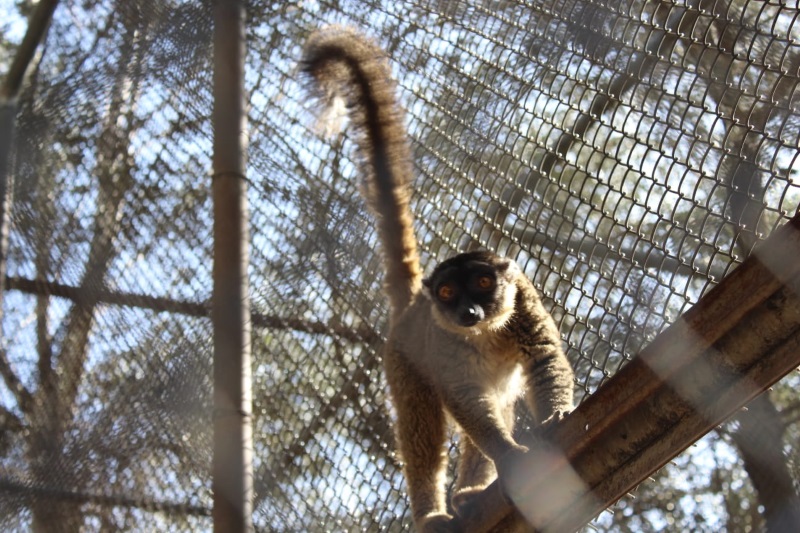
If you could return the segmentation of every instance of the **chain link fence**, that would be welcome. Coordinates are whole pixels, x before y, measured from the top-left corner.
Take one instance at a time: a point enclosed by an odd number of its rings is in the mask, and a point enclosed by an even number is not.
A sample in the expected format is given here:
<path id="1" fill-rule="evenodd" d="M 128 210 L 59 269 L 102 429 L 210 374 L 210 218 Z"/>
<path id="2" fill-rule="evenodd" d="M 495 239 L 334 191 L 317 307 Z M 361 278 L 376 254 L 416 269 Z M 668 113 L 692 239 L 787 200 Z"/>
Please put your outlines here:
<path id="1" fill-rule="evenodd" d="M 586 398 L 748 256 L 756 244 L 797 212 L 800 195 L 800 11 L 779 1 L 718 0 L 597 2 L 513 0 L 489 2 L 250 2 L 247 7 L 248 173 L 251 242 L 249 274 L 253 335 L 254 525 L 258 531 L 404 531 L 412 525 L 393 437 L 379 355 L 387 318 L 374 224 L 358 193 L 358 174 L 348 134 L 327 141 L 316 132 L 314 110 L 296 68 L 308 32 L 327 23 L 354 24 L 380 40 L 391 58 L 415 151 L 414 209 L 424 266 L 478 245 L 515 258 L 540 291 L 558 324 L 576 373 L 577 398 Z M 212 21 L 210 1 L 60 2 L 20 97 L 8 173 L 14 184 L 3 308 L 0 398 L 0 528 L 13 531 L 206 531 L 212 528 L 212 207 L 211 197 Z M 757 489 L 723 513 L 713 504 L 733 499 L 746 476 L 732 437 L 698 445 L 724 451 L 712 456 L 739 469 L 740 479 L 713 491 L 666 468 L 650 485 L 670 487 L 673 498 L 651 507 L 625 500 L 593 524 L 600 530 L 660 530 L 694 517 L 698 530 L 759 525 Z M 3 1 L 2 42 L 10 58 L 24 31 L 27 2 Z M 777 387 L 773 402 L 786 414 L 798 408 L 782 391 L 797 386 L 796 374 Z M 796 444 L 786 444 L 785 463 L 796 494 L 799 473 Z M 640 497 L 656 502 L 659 491 L 642 487 Z M 784 417 L 786 443 L 798 425 Z"/>

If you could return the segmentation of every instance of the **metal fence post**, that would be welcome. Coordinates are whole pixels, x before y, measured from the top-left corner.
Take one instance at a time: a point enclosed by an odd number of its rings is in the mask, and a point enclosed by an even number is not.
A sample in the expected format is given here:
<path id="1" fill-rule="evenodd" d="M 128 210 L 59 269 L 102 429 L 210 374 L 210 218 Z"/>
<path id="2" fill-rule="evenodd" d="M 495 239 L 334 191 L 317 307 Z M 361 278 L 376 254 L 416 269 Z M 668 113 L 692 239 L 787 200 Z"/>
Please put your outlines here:
<path id="1" fill-rule="evenodd" d="M 213 510 L 214 532 L 239 532 L 252 530 L 252 460 L 251 393 L 249 295 L 247 269 L 249 261 L 247 189 L 244 175 L 247 143 L 244 86 L 245 30 L 245 9 L 242 0 L 218 0 L 214 6 L 214 108 L 213 112 L 214 142 L 213 168 L 214 250 L 212 319 L 214 330 L 214 421 Z"/>

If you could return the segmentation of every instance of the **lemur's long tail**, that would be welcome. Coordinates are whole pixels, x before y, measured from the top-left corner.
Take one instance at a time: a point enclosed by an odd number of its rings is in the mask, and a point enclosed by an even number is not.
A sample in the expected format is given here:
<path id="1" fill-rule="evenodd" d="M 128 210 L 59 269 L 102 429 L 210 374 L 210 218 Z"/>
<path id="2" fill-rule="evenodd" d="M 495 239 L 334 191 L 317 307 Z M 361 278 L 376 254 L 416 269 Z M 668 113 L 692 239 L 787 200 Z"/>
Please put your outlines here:
<path id="1" fill-rule="evenodd" d="M 343 99 L 357 135 L 357 141 L 366 177 L 363 190 L 369 206 L 377 218 L 386 272 L 385 286 L 394 317 L 409 305 L 412 295 L 419 290 L 422 276 L 409 201 L 413 167 L 404 121 L 404 112 L 397 100 L 395 84 L 383 50 L 375 43 L 358 32 L 348 28 L 332 26 L 317 31 L 310 36 L 304 50 L 303 69 L 315 79 L 315 89 L 324 105 L 332 106 Z"/>

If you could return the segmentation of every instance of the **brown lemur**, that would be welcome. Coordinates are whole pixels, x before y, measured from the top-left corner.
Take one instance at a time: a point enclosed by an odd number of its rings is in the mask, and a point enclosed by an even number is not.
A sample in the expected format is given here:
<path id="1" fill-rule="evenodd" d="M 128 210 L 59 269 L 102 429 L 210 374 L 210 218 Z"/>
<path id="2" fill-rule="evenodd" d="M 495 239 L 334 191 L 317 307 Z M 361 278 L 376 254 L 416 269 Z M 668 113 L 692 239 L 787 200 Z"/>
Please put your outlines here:
<path id="1" fill-rule="evenodd" d="M 331 25 L 312 34 L 305 47 L 301 68 L 313 78 L 312 87 L 319 99 L 330 109 L 343 102 L 354 131 L 365 175 L 363 192 L 377 220 L 386 271 L 385 288 L 390 302 L 390 327 L 383 357 L 385 371 L 397 417 L 395 429 L 416 528 L 420 531 L 446 530 L 450 520 L 445 499 L 447 415 L 460 427 L 460 457 L 452 503 L 456 511 L 472 496 L 492 482 L 497 475 L 497 466 L 528 450 L 512 438 L 515 401 L 523 395 L 534 418 L 541 424 L 559 418 L 573 407 L 573 371 L 562 349 L 558 328 L 543 306 L 533 285 L 513 261 L 486 251 L 463 253 L 442 262 L 423 281 L 409 201 L 413 169 L 403 111 L 398 102 L 389 64 L 381 48 L 355 30 Z"/>

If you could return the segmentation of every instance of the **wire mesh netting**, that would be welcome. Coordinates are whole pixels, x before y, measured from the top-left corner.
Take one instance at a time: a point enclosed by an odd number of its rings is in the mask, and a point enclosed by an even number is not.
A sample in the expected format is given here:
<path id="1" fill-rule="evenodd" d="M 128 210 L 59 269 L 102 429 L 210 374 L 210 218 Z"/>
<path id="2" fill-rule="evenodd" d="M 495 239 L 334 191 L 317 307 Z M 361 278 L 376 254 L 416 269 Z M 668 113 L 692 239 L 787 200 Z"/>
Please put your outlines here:
<path id="1" fill-rule="evenodd" d="M 403 530 L 411 525 L 379 356 L 387 318 L 376 234 L 360 197 L 352 140 L 346 134 L 325 140 L 315 128 L 315 111 L 296 68 L 302 45 L 310 31 L 329 22 L 358 26 L 380 41 L 391 59 L 415 152 L 414 210 L 424 266 L 478 245 L 514 258 L 542 293 L 556 320 L 575 371 L 579 401 L 587 397 L 749 255 L 755 245 L 796 212 L 800 198 L 800 10 L 777 1 L 718 0 L 601 2 L 520 0 L 488 2 L 250 2 L 247 8 L 248 173 L 251 242 L 250 277 L 253 337 L 254 525 L 260 531 Z M 0 525 L 3 530 L 211 530 L 212 332 L 209 308 L 212 287 L 211 122 L 212 17 L 210 1 L 61 2 L 20 97 L 9 173 L 14 182 L 0 369 Z M 724 425 L 593 524 L 603 530 L 759 529 L 769 505 L 755 482 L 741 440 L 747 431 L 775 431 L 781 469 L 795 501 L 799 476 L 797 373 L 780 383 L 756 412 L 762 427 L 743 416 Z M 31 3 L 3 0 L 2 48 L 10 58 L 23 33 Z"/>

